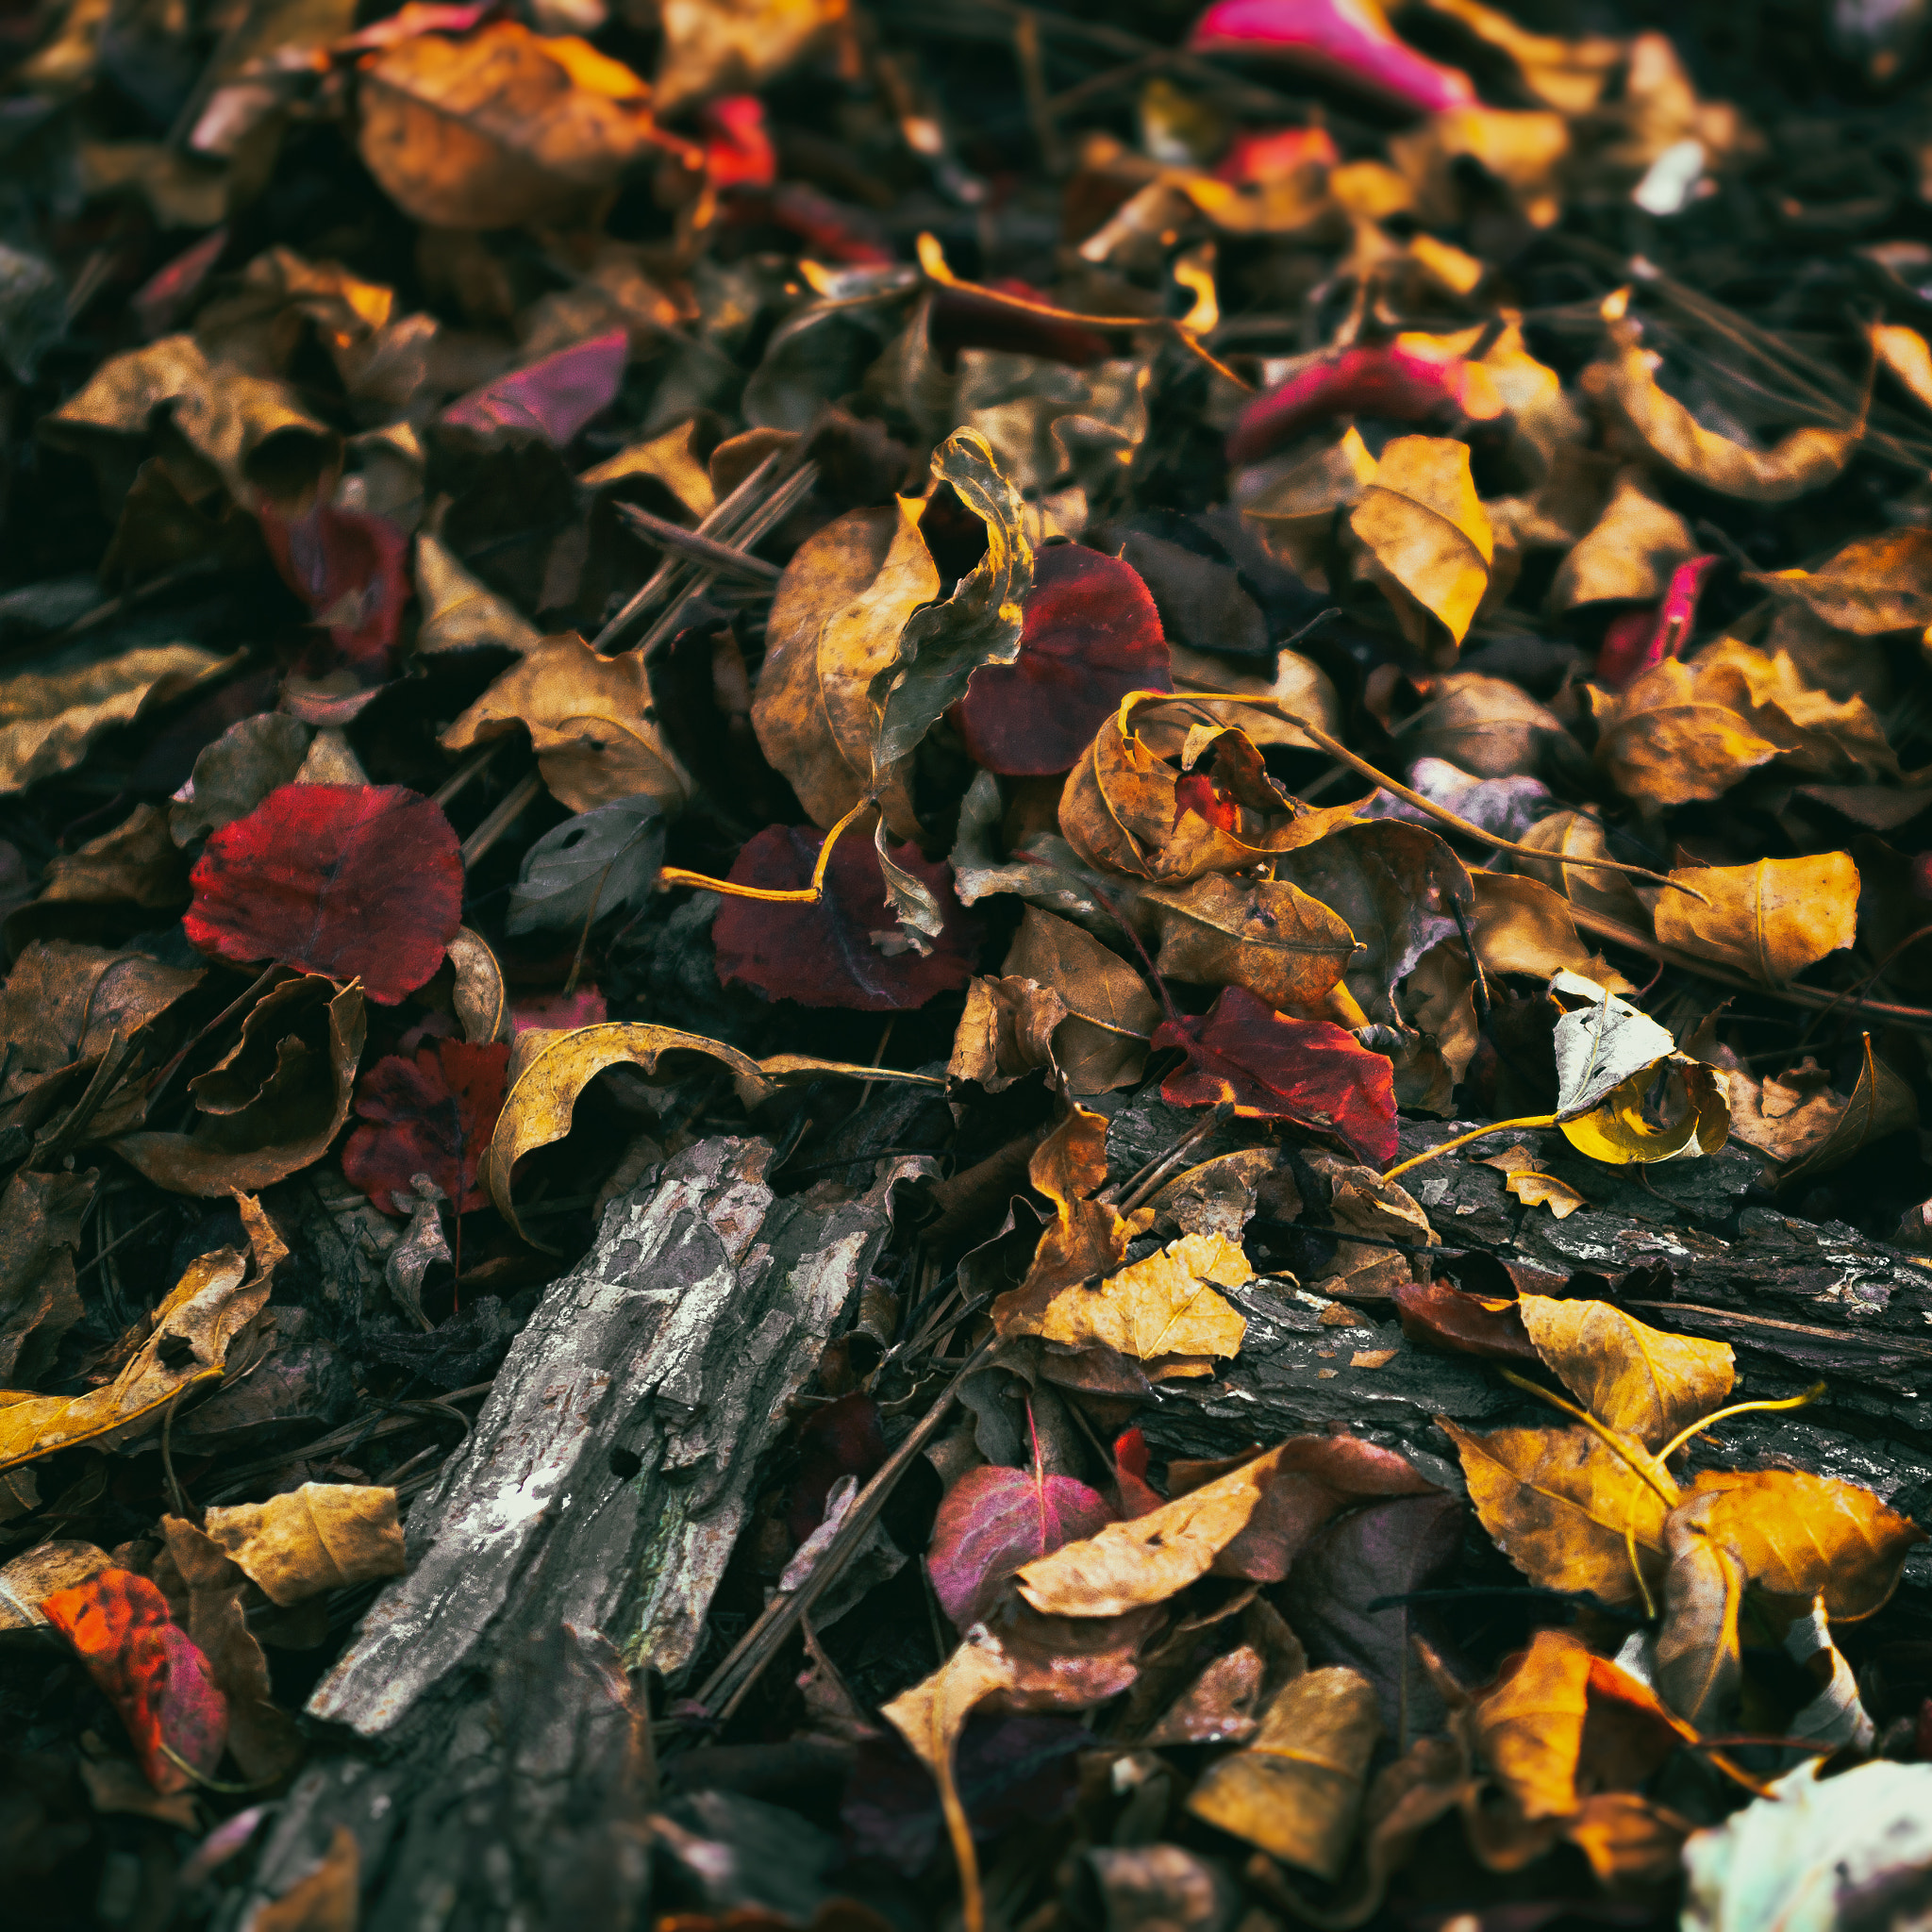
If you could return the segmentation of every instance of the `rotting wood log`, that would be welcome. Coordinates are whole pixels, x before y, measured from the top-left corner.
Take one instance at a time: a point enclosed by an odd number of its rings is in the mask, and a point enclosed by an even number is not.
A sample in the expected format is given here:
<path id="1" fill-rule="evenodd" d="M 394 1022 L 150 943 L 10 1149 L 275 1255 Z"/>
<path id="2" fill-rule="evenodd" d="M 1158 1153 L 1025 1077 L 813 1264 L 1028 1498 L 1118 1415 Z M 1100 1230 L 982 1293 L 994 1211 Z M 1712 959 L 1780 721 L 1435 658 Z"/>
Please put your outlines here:
<path id="1" fill-rule="evenodd" d="M 697 1654 L 711 1596 L 745 1519 L 762 1461 L 858 1295 L 889 1231 L 894 1184 L 928 1170 L 919 1159 L 881 1160 L 869 1193 L 819 1190 L 781 1200 L 763 1178 L 773 1149 L 761 1140 L 711 1139 L 684 1151 L 607 1209 L 597 1241 L 577 1267 L 550 1286 L 508 1356 L 468 1442 L 408 1516 L 409 1573 L 386 1590 L 307 1708 L 332 1728 L 290 1793 L 248 1891 L 231 1894 L 216 1923 L 237 1932 L 318 1864 L 341 1826 L 356 1838 L 364 1881 L 364 1932 L 547 1925 L 621 1929 L 640 1921 L 646 1888 L 641 1832 L 649 1784 L 626 1666 L 676 1675 Z M 582 1883 L 558 1883 L 560 1857 Z"/>

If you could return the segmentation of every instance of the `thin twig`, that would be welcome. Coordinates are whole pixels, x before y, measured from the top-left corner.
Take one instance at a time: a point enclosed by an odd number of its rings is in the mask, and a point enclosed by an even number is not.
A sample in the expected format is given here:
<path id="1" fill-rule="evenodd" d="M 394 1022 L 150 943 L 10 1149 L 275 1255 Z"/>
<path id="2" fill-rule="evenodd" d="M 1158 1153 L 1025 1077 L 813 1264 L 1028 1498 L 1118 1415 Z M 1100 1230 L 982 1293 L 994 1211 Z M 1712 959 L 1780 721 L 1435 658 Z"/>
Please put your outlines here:
<path id="1" fill-rule="evenodd" d="M 474 866 L 533 802 L 543 789 L 540 773 L 533 769 L 506 795 L 461 844 L 460 857 L 466 870 Z"/>
<path id="2" fill-rule="evenodd" d="M 679 555 L 709 570 L 740 577 L 764 588 L 776 583 L 783 574 L 778 566 L 630 504 L 620 503 L 617 509 L 642 537 L 663 550 Z"/>

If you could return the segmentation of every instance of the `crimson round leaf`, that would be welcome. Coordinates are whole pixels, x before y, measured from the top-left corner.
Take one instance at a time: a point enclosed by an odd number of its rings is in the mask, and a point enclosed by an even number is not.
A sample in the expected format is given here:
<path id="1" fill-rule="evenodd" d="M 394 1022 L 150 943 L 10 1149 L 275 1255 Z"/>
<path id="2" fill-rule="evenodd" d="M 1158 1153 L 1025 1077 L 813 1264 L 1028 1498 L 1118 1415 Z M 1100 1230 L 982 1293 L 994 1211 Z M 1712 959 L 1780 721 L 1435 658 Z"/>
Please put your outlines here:
<path id="1" fill-rule="evenodd" d="M 1019 1568 L 1069 1543 L 1096 1534 L 1115 1513 L 1097 1492 L 1073 1478 L 1048 1473 L 1037 1465 L 1029 1470 L 990 1465 L 968 1471 L 943 1497 L 936 1516 L 927 1563 L 937 1598 L 948 1617 L 961 1628 L 977 1620 L 998 1595 L 1003 1583 Z"/>
<path id="2" fill-rule="evenodd" d="M 409 591 L 408 562 L 409 541 L 405 531 L 383 517 L 319 501 L 297 517 L 285 518 L 269 503 L 259 508 L 258 521 L 264 541 L 284 580 L 308 605 L 316 623 L 327 627 L 331 641 L 350 663 L 383 668 L 397 639 Z"/>
<path id="3" fill-rule="evenodd" d="M 946 863 L 926 861 L 910 842 L 892 853 L 894 863 L 928 886 L 945 911 L 943 929 L 932 950 L 923 955 L 909 946 L 891 911 L 879 861 L 870 838 L 857 832 L 841 837 L 834 850 L 824 898 L 817 905 L 783 904 L 725 898 L 712 925 L 718 971 L 722 981 L 750 986 L 772 998 L 790 998 L 807 1006 L 889 1011 L 919 1007 L 938 993 L 962 987 L 970 980 L 979 935 L 977 921 L 957 903 Z M 742 848 L 728 875 L 734 884 L 794 891 L 808 885 L 824 835 L 810 826 L 773 826 L 761 830 Z"/>
<path id="4" fill-rule="evenodd" d="M 506 1043 L 472 1044 L 450 1038 L 421 1046 L 413 1060 L 400 1056 L 386 1057 L 370 1069 L 358 1085 L 356 1110 L 362 1121 L 343 1146 L 342 1164 L 345 1178 L 385 1212 L 398 1212 L 391 1196 L 410 1194 L 413 1175 L 426 1173 L 461 1213 L 486 1206 L 488 1196 L 477 1182 L 480 1162 L 502 1107 L 510 1047 Z"/>
<path id="5" fill-rule="evenodd" d="M 1241 987 L 1224 988 L 1208 1015 L 1165 1021 L 1153 1036 L 1154 1046 L 1180 1048 L 1188 1059 L 1163 1081 L 1162 1097 L 1174 1106 L 1212 1105 L 1230 1100 L 1241 1117 L 1286 1120 L 1333 1135 L 1365 1160 L 1382 1166 L 1397 1154 L 1396 1110 L 1391 1063 L 1386 1057 L 1367 1051 L 1343 1027 L 1285 1016 Z"/>
<path id="6" fill-rule="evenodd" d="M 1070 770 L 1125 695 L 1134 690 L 1173 690 L 1170 655 L 1154 600 L 1138 572 L 1123 559 L 1074 545 L 1053 545 L 1036 553 L 1033 585 L 1024 598 L 1021 652 L 1010 665 L 989 664 L 977 668 L 952 715 L 974 760 L 991 771 L 1008 775 L 1050 775 Z"/>
<path id="7" fill-rule="evenodd" d="M 291 784 L 274 791 L 254 811 L 212 834 L 191 877 L 194 899 L 183 922 L 188 938 L 198 949 L 242 965 L 270 959 L 344 981 L 358 977 L 371 1000 L 393 1006 L 434 974 L 460 924 L 463 874 L 457 836 L 438 805 L 407 788 Z"/>

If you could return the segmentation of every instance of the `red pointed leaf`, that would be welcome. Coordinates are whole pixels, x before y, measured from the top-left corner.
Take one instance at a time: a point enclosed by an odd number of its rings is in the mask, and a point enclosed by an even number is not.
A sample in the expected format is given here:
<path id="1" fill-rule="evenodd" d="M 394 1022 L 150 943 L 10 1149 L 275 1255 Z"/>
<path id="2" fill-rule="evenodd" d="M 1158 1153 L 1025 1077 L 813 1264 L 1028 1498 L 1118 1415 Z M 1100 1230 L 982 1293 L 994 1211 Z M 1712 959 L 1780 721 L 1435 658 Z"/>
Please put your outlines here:
<path id="1" fill-rule="evenodd" d="M 1474 104 L 1476 92 L 1465 74 L 1435 63 L 1394 37 L 1365 0 L 1217 0 L 1199 18 L 1190 35 L 1190 46 L 1272 54 L 1316 75 L 1344 83 L 1377 99 L 1424 114 Z"/>
<path id="2" fill-rule="evenodd" d="M 409 1196 L 413 1175 L 426 1173 L 461 1213 L 484 1207 L 488 1197 L 477 1182 L 480 1160 L 502 1108 L 509 1048 L 508 1044 L 472 1044 L 447 1038 L 421 1047 L 412 1060 L 394 1055 L 377 1061 L 359 1082 L 355 1109 L 365 1124 L 354 1129 L 342 1151 L 344 1176 L 385 1212 L 397 1213 L 392 1195 Z"/>
<path id="3" fill-rule="evenodd" d="M 1691 633 L 1700 594 L 1706 579 L 1721 559 L 1713 554 L 1690 558 L 1675 567 L 1662 601 L 1620 614 L 1607 628 L 1592 681 L 1613 691 L 1624 690 L 1641 673 L 1669 658 L 1681 657 Z"/>
<path id="4" fill-rule="evenodd" d="M 1227 444 L 1228 460 L 1239 465 L 1257 461 L 1324 421 L 1371 415 L 1403 423 L 1451 426 L 1461 421 L 1491 421 L 1503 414 L 1503 403 L 1488 372 L 1455 356 L 1428 348 L 1412 337 L 1392 342 L 1347 349 L 1307 365 L 1244 406 Z"/>
<path id="5" fill-rule="evenodd" d="M 1306 167 L 1332 168 L 1340 163 L 1341 158 L 1331 134 L 1322 126 L 1292 126 L 1263 130 L 1243 130 L 1236 135 L 1213 171 L 1217 177 L 1239 186 L 1258 185 L 1288 179 Z"/>
<path id="6" fill-rule="evenodd" d="M 393 1006 L 434 974 L 460 924 L 463 871 L 456 834 L 439 806 L 404 787 L 295 785 L 281 786 L 252 812 L 213 833 L 191 877 L 194 897 L 183 925 L 194 946 L 242 965 L 271 959 L 345 981 L 359 976 L 370 999 Z"/>
<path id="7" fill-rule="evenodd" d="M 410 587 L 408 566 L 409 541 L 407 533 L 385 518 L 320 501 L 294 518 L 286 518 L 271 504 L 263 503 L 257 512 L 263 538 L 284 580 L 308 605 L 316 623 L 326 627 L 331 641 L 349 663 L 383 669 L 397 640 Z"/>
<path id="8" fill-rule="evenodd" d="M 1149 1453 L 1143 1431 L 1136 1426 L 1121 1434 L 1114 1444 L 1115 1484 L 1122 1517 L 1131 1519 L 1145 1515 L 1163 1506 L 1165 1499 L 1148 1484 Z"/>
<path id="9" fill-rule="evenodd" d="M 712 187 L 720 192 L 729 189 L 771 189 L 777 177 L 777 155 L 767 125 L 763 103 L 756 94 L 737 94 L 707 102 L 699 115 L 705 158 Z"/>
<path id="10" fill-rule="evenodd" d="M 567 444 L 616 398 L 629 354 L 629 335 L 622 327 L 586 340 L 495 378 L 449 405 L 441 421 L 493 440 L 502 436 L 536 436 L 558 448 Z"/>
<path id="11" fill-rule="evenodd" d="M 1239 802 L 1220 791 L 1208 770 L 1198 768 L 1181 775 L 1176 782 L 1174 825 L 1177 828 L 1186 813 L 1192 812 L 1224 831 L 1239 834 L 1241 823 L 1241 808 Z"/>
<path id="12" fill-rule="evenodd" d="M 946 910 L 943 933 L 925 956 L 905 946 L 887 901 L 882 873 L 870 837 L 858 832 L 841 837 L 828 868 L 825 897 L 815 906 L 725 899 L 712 926 L 720 979 L 808 1006 L 884 1011 L 917 1008 L 940 992 L 963 987 L 972 975 L 979 923 L 954 898 L 949 866 L 925 860 L 910 843 L 893 853 L 894 861 L 931 888 Z M 808 884 L 824 835 L 811 826 L 774 826 L 761 831 L 744 845 L 729 874 L 733 883 L 793 891 Z"/>
<path id="13" fill-rule="evenodd" d="M 1114 1515 L 1099 1493 L 1071 1478 L 1042 1472 L 992 1465 L 969 1471 L 943 1497 L 936 1517 L 927 1564 L 939 1603 L 955 1624 L 962 1628 L 980 1618 L 997 1595 L 1001 1586 L 1018 1568 L 1065 1544 L 1096 1534 Z"/>
<path id="14" fill-rule="evenodd" d="M 159 1793 L 186 1790 L 197 1775 L 211 1775 L 222 1756 L 227 1734 L 227 1705 L 206 1657 L 170 1616 L 166 1599 L 156 1584 L 135 1573 L 109 1567 L 79 1586 L 45 1597 L 40 1607 L 48 1620 L 70 1641 L 102 1691 L 113 1702 L 126 1727 L 143 1774 Z"/>
<path id="15" fill-rule="evenodd" d="M 1077 546 L 1057 544 L 1037 553 L 1033 585 L 1024 598 L 1022 644 L 1018 658 L 1009 665 L 984 665 L 973 672 L 966 695 L 952 711 L 972 758 L 991 771 L 1008 775 L 1048 775 L 1070 770 L 1123 698 L 1135 689 L 1172 690 L 1171 658 L 1154 601 L 1140 575 L 1125 560 Z"/>
<path id="16" fill-rule="evenodd" d="M 1240 986 L 1224 988 L 1207 1015 L 1164 1022 L 1152 1038 L 1155 1047 L 1179 1047 L 1189 1058 L 1163 1081 L 1162 1097 L 1174 1106 L 1201 1106 L 1231 1101 L 1241 1117 L 1286 1120 L 1333 1135 L 1362 1158 L 1380 1167 L 1397 1153 L 1392 1066 L 1386 1057 L 1367 1051 L 1340 1025 L 1286 1017 Z"/>

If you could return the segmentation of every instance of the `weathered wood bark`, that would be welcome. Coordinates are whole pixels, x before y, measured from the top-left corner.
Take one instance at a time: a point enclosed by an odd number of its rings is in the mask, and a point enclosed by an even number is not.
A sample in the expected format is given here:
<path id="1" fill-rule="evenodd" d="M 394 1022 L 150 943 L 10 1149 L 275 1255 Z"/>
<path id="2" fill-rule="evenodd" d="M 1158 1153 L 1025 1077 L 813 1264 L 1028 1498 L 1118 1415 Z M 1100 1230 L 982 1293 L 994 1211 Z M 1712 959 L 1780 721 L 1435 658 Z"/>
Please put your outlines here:
<path id="1" fill-rule="evenodd" d="M 230 1899 L 223 1922 L 232 1932 L 314 1865 L 340 1826 L 357 1837 L 365 1880 L 365 1932 L 549 1924 L 623 1929 L 641 1909 L 645 1874 L 636 1829 L 644 1801 L 622 1664 L 678 1673 L 695 1654 L 712 1594 L 744 1520 L 760 1466 L 888 1234 L 891 1183 L 920 1164 L 892 1162 L 864 1198 L 821 1205 L 812 1193 L 780 1201 L 762 1178 L 772 1149 L 763 1141 L 719 1139 L 691 1148 L 609 1208 L 591 1254 L 548 1290 L 503 1366 L 471 1439 L 408 1516 L 411 1571 L 385 1591 L 308 1708 L 340 1729 L 293 1789 L 249 1893 Z M 556 1884 L 558 1846 L 582 1884 Z"/>

